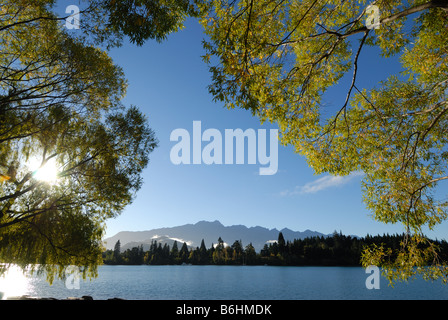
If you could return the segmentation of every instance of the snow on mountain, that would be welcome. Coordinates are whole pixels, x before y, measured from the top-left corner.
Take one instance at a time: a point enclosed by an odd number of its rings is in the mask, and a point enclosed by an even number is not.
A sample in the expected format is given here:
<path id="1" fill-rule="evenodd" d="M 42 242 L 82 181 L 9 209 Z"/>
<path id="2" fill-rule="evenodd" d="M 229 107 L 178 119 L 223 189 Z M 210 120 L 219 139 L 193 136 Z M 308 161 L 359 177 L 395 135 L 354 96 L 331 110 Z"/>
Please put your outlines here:
<path id="1" fill-rule="evenodd" d="M 174 227 L 153 229 L 144 231 L 122 231 L 111 237 L 104 240 L 107 249 L 113 249 L 116 242 L 120 240 L 122 251 L 142 244 L 144 250 L 148 250 L 151 242 L 155 240 L 159 243 L 168 243 L 171 248 L 175 240 L 180 248 L 184 241 L 189 247 L 199 247 L 203 238 L 207 248 L 211 247 L 212 244 L 216 245 L 219 237 L 227 244 L 231 244 L 236 240 L 241 240 L 244 247 L 251 242 L 257 252 L 261 250 L 265 244 L 277 240 L 280 230 L 283 234 L 285 240 L 301 239 L 314 236 L 329 236 L 318 232 L 309 230 L 301 232 L 292 230 L 285 228 L 281 230 L 264 228 L 259 226 L 253 227 L 247 227 L 243 225 L 239 225 L 225 226 L 216 220 L 212 222 L 206 221 L 200 221 L 195 224 L 188 224 Z"/>

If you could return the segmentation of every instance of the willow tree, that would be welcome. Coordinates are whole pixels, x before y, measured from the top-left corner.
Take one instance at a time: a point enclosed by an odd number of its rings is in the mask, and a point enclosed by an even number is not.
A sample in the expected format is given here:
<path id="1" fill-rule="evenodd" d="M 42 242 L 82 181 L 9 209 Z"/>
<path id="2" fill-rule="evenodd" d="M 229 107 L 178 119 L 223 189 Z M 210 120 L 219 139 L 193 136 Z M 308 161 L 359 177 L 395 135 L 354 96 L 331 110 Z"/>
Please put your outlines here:
<path id="1" fill-rule="evenodd" d="M 126 107 L 121 101 L 126 92 L 126 81 L 122 69 L 115 65 L 105 50 L 97 47 L 103 45 L 107 48 L 121 45 L 125 37 L 139 45 L 148 39 L 163 40 L 168 34 L 181 28 L 184 19 L 195 8 L 187 1 L 125 1 L 85 1 L 80 9 L 80 30 L 66 30 L 65 25 L 66 16 L 56 15 L 53 0 L 3 1 L 0 5 L 0 251 L 0 262 L 4 268 L 11 264 L 46 272 L 49 280 L 64 276 L 67 265 L 79 266 L 84 276 L 94 276 L 101 260 L 102 242 L 106 219 L 117 216 L 131 202 L 142 183 L 141 173 L 148 163 L 150 154 L 157 145 L 157 141 L 144 115 L 134 106 Z"/>
<path id="2" fill-rule="evenodd" d="M 436 247 L 430 245 L 425 236 L 426 230 L 434 228 L 447 219 L 447 204 L 443 195 L 437 195 L 437 186 L 447 179 L 448 105 L 447 97 L 448 79 L 448 0 L 380 1 L 334 1 L 312 0 L 287 1 L 283 0 L 217 0 L 203 5 L 204 17 L 202 21 L 209 39 L 203 43 L 206 50 L 205 60 L 209 63 L 213 81 L 209 88 L 215 99 L 223 102 L 230 108 L 238 107 L 249 110 L 262 121 L 276 122 L 280 128 L 282 144 L 294 146 L 297 153 L 305 156 L 310 166 L 319 174 L 346 175 L 358 171 L 364 172 L 363 187 L 364 201 L 376 220 L 386 223 L 403 223 L 405 234 L 401 248 L 395 251 L 380 245 L 366 249 L 362 261 L 365 266 L 373 264 L 383 267 L 390 280 L 412 278 L 416 272 L 422 272 L 425 277 L 447 279 L 448 269 L 443 261 L 439 261 Z M 398 56 L 403 71 L 367 88 L 359 86 L 360 77 L 367 77 L 358 61 L 360 56 L 369 46 L 378 48 L 384 58 Z M 344 100 L 331 102 L 340 104 L 333 114 L 328 115 L 329 109 L 324 110 L 323 96 L 331 86 L 344 91 Z M 343 87 L 338 83 L 345 74 L 351 80 Z M 381 61 L 370 61 L 371 65 Z"/>

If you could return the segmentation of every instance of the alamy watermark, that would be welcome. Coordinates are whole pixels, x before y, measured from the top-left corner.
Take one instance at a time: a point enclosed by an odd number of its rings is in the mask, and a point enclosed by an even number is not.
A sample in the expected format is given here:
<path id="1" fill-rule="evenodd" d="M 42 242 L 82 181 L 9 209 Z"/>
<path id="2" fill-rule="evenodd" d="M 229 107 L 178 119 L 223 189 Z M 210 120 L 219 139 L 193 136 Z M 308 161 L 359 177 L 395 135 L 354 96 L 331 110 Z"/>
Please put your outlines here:
<path id="1" fill-rule="evenodd" d="M 81 275 L 78 267 L 74 266 L 68 266 L 65 271 L 66 278 L 65 283 L 66 288 L 70 290 L 76 289 L 80 289 L 80 283 Z"/>
<path id="2" fill-rule="evenodd" d="M 366 268 L 365 272 L 370 274 L 367 278 L 365 282 L 365 284 L 366 288 L 370 290 L 373 289 L 380 289 L 380 270 L 377 266 L 371 265 Z"/>
<path id="3" fill-rule="evenodd" d="M 264 166 L 259 168 L 259 175 L 275 175 L 278 169 L 278 129 L 269 129 L 269 156 L 267 153 L 267 129 L 261 129 L 256 130 L 249 128 L 244 131 L 241 129 L 225 129 L 223 142 L 223 134 L 219 130 L 212 128 L 207 129 L 202 133 L 202 125 L 201 121 L 193 121 L 192 136 L 188 130 L 181 128 L 176 129 L 171 132 L 170 141 L 178 141 L 171 149 L 170 156 L 171 162 L 176 165 L 183 164 L 205 164 L 209 165 L 214 164 L 234 164 L 234 149 L 235 151 L 235 164 L 245 164 L 245 150 L 247 146 L 247 164 L 256 164 L 258 159 L 258 163 Z M 202 142 L 208 142 L 203 147 Z"/>
<path id="4" fill-rule="evenodd" d="M 80 10 L 78 6 L 74 5 L 70 5 L 66 7 L 65 13 L 69 13 L 70 15 L 65 20 L 65 27 L 68 29 L 79 29 L 80 27 Z"/>
<path id="5" fill-rule="evenodd" d="M 366 24 L 367 29 L 376 29 L 380 28 L 380 14 L 379 7 L 376 5 L 369 5 L 366 9 L 367 18 L 366 21 L 365 26 Z"/>

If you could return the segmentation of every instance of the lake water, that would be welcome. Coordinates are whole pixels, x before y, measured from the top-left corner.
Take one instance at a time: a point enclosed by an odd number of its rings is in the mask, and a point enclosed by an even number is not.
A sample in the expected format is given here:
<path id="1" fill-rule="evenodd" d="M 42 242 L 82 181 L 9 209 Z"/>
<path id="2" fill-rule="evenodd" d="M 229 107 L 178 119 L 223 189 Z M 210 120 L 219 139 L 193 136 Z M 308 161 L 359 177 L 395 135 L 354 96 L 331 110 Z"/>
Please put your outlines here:
<path id="1" fill-rule="evenodd" d="M 61 298 L 89 295 L 96 299 L 106 299 L 116 297 L 135 300 L 139 299 L 152 300 L 156 299 L 173 300 L 234 300 L 251 300 L 352 299 L 448 299 L 448 285 L 444 285 L 440 282 L 426 282 L 420 278 L 408 283 L 397 283 L 394 288 L 388 286 L 388 281 L 381 277 L 379 281 L 380 289 L 367 289 L 366 280 L 369 276 L 362 267 L 285 267 L 263 266 L 99 266 L 99 276 L 92 280 L 79 280 L 79 289 L 76 288 L 76 281 L 55 281 L 51 287 L 42 277 L 24 277 L 18 272 L 11 272 L 9 276 L 0 280 L 0 291 L 6 292 L 4 297 L 22 295 Z"/>

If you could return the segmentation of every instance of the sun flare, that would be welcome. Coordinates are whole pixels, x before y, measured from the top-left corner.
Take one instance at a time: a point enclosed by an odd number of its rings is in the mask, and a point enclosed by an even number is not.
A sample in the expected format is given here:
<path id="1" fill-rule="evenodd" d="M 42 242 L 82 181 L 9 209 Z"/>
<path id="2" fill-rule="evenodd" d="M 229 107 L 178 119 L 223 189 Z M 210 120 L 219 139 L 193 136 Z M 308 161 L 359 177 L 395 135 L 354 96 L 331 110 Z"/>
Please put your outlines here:
<path id="1" fill-rule="evenodd" d="M 30 287 L 30 283 L 27 277 L 20 268 L 16 266 L 12 266 L 4 275 L 0 276 L 0 299 L 6 299 L 13 296 L 21 296 L 27 294 Z"/>
<path id="2" fill-rule="evenodd" d="M 56 182 L 58 178 L 58 173 L 59 173 L 57 164 L 56 163 L 55 159 L 52 158 L 47 161 L 47 163 L 42 166 L 39 162 L 35 161 L 30 164 L 30 169 L 33 170 L 33 175 L 35 179 L 52 184 Z"/>

